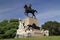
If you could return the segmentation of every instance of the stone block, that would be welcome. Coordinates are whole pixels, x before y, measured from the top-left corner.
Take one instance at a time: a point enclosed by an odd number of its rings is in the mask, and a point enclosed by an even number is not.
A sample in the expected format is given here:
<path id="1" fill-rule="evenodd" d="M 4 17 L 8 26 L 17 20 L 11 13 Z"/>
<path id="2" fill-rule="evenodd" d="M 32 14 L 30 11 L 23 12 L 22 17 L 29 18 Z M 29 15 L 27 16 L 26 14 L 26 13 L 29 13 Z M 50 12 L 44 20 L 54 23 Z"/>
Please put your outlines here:
<path id="1" fill-rule="evenodd" d="M 38 20 L 34 18 L 29 17 L 25 19 L 25 25 L 27 26 L 28 25 L 32 25 L 33 23 L 37 26 L 39 26 L 38 21 Z"/>

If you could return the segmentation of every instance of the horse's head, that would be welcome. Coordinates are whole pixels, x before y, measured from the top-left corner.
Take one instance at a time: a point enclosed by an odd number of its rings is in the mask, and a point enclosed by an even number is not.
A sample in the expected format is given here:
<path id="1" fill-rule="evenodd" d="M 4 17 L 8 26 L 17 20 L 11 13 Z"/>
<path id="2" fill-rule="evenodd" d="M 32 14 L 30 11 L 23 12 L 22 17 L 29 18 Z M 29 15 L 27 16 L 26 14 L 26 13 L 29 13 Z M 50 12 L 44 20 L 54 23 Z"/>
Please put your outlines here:
<path id="1" fill-rule="evenodd" d="M 27 5 L 25 4 L 24 8 L 27 8 Z"/>

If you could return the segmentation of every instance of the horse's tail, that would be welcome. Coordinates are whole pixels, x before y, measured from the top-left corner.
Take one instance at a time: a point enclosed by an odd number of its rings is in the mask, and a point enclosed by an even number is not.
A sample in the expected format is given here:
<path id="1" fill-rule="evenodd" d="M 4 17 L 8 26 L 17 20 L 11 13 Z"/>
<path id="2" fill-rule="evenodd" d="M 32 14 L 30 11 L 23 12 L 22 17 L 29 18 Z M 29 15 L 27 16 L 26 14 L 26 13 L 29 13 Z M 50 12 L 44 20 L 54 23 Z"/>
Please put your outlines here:
<path id="1" fill-rule="evenodd" d="M 37 10 L 34 11 L 37 13 Z"/>

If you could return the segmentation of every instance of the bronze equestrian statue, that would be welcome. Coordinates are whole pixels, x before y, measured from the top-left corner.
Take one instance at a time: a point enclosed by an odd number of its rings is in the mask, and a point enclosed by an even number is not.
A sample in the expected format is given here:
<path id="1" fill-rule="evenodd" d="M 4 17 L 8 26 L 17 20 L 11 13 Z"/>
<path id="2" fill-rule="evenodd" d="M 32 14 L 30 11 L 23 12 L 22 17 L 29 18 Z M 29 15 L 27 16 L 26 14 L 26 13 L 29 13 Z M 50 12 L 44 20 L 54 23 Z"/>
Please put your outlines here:
<path id="1" fill-rule="evenodd" d="M 25 7 L 25 15 L 29 17 L 28 14 L 29 13 L 33 14 L 32 15 L 32 17 L 36 18 L 35 13 L 36 12 L 37 14 L 37 11 L 31 8 L 31 4 L 30 3 L 29 8 L 25 3 L 24 9 Z"/>

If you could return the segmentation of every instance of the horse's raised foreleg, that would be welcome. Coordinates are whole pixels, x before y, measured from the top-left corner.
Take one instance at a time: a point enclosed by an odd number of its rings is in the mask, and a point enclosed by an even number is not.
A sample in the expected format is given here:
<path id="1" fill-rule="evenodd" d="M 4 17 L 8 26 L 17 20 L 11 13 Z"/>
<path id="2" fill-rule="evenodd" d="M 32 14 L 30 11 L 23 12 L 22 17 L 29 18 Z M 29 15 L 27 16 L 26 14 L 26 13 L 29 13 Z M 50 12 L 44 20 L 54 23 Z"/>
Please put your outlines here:
<path id="1" fill-rule="evenodd" d="M 26 16 L 28 16 L 28 13 L 25 13 Z"/>
<path id="2" fill-rule="evenodd" d="M 28 13 L 24 12 L 25 15 Z"/>
<path id="3" fill-rule="evenodd" d="M 29 17 L 28 14 L 27 12 L 27 16 Z"/>

